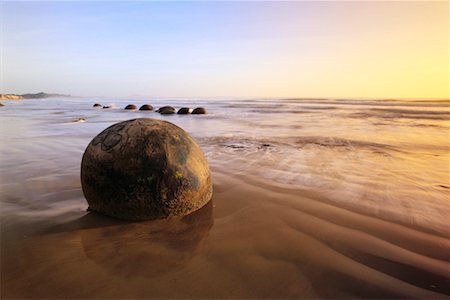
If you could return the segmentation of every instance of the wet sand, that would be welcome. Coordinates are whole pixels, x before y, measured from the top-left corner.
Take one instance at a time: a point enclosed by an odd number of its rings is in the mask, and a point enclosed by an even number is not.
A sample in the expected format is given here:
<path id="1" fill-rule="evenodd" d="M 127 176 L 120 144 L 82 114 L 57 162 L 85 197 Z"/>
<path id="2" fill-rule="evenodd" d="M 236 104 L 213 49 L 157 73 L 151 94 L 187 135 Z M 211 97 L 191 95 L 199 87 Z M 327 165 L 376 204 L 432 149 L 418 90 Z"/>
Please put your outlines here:
<path id="1" fill-rule="evenodd" d="M 35 298 L 46 299 L 162 298 L 295 299 L 375 299 L 448 299 L 450 292 L 450 247 L 448 219 L 448 174 L 447 119 L 426 121 L 420 118 L 410 122 L 410 112 L 386 112 L 409 114 L 404 118 L 385 121 L 385 111 L 375 110 L 381 117 L 354 119 L 359 108 L 327 109 L 332 102 L 304 117 L 275 114 L 270 117 L 252 112 L 245 116 L 229 116 L 231 111 L 220 112 L 229 102 L 207 105 L 212 114 L 200 118 L 175 116 L 170 120 L 188 130 L 197 140 L 209 160 L 214 186 L 213 198 L 205 207 L 185 217 L 133 223 L 121 221 L 86 211 L 87 205 L 81 190 L 79 175 L 81 156 L 86 145 L 101 128 L 134 115 L 119 110 L 106 113 L 87 109 L 81 113 L 75 109 L 82 102 L 73 102 L 70 110 L 56 102 L 44 108 L 36 101 L 30 118 L 23 118 L 21 107 L 7 109 L 3 121 L 16 126 L 0 128 L 0 136 L 7 147 L 0 147 L 1 183 L 1 282 L 1 299 Z M 66 121 L 80 116 L 87 122 L 67 125 Z M 262 102 L 247 109 L 273 105 Z M 293 110 L 299 103 L 281 104 Z M 321 124 L 328 120 L 337 127 Z M 55 117 L 48 121 L 49 110 Z"/>
<path id="2" fill-rule="evenodd" d="M 214 197 L 207 206 L 187 217 L 155 221 L 128 223 L 90 213 L 81 212 L 39 222 L 18 224 L 6 218 L 2 220 L 2 260 L 1 299 L 14 298 L 429 298 L 447 298 L 449 291 L 450 244 L 447 239 L 415 229 L 360 214 L 331 205 L 306 191 L 276 187 L 255 179 L 235 175 L 213 168 L 214 184 Z"/>

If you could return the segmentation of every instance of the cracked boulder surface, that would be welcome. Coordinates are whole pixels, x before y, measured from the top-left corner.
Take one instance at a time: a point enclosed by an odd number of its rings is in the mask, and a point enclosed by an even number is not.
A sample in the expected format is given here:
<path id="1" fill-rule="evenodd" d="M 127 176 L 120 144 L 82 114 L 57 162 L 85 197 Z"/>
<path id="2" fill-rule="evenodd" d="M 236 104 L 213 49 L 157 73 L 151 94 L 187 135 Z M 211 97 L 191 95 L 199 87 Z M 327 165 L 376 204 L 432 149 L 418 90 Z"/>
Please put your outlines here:
<path id="1" fill-rule="evenodd" d="M 212 197 L 212 181 L 207 161 L 202 151 L 195 141 L 181 128 L 167 121 L 145 118 L 140 118 L 117 123 L 109 127 L 96 136 L 90 143 L 84 153 L 81 165 L 81 180 L 83 192 L 91 210 L 102 214 L 121 219 L 135 221 L 147 220 L 186 215 L 204 206 Z"/>

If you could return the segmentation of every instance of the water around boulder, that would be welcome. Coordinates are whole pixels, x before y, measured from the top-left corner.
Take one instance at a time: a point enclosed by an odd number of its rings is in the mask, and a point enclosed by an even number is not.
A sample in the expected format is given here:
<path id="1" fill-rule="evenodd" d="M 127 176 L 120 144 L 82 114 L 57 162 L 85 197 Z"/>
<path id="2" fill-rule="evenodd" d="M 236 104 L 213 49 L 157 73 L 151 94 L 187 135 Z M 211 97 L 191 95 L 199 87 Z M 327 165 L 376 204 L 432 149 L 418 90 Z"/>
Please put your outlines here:
<path id="1" fill-rule="evenodd" d="M 169 122 L 147 118 L 140 118 L 117 123 L 104 130 L 91 141 L 84 153 L 81 166 L 81 180 L 83 192 L 91 209 L 99 213 L 122 219 L 135 221 L 162 218 L 185 215 L 200 208 L 212 198 L 212 181 L 207 161 L 201 149 L 191 137 L 181 128 Z"/>

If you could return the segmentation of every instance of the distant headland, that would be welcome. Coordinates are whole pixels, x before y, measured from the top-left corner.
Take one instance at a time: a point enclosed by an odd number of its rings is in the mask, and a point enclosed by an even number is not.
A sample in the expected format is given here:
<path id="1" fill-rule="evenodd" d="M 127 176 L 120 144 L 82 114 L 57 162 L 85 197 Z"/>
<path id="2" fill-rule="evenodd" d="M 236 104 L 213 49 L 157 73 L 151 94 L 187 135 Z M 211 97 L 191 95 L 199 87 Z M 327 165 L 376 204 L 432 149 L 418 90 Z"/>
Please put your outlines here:
<path id="1" fill-rule="evenodd" d="M 38 93 L 16 94 L 0 94 L 0 100 L 12 100 L 31 99 L 40 99 L 56 97 L 71 97 L 71 95 L 58 94 L 54 93 L 48 93 L 40 92 Z"/>

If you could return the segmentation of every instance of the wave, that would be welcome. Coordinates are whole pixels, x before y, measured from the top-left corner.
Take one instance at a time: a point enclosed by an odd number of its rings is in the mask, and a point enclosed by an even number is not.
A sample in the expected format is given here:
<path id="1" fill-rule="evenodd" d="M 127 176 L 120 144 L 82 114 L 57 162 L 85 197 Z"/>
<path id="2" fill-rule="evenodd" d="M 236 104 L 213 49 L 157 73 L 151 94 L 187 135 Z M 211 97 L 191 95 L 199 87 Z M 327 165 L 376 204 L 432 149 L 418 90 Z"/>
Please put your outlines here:
<path id="1" fill-rule="evenodd" d="M 450 113 L 446 112 L 418 112 L 410 113 L 392 110 L 371 110 L 373 111 L 365 112 L 349 113 L 344 116 L 345 118 L 349 117 L 350 118 L 370 118 L 395 119 L 413 119 L 434 120 L 440 120 L 445 121 L 450 120 Z"/>
<path id="2" fill-rule="evenodd" d="M 446 116 L 450 115 L 450 111 L 430 111 L 405 109 L 398 109 L 388 108 L 390 109 L 382 108 L 374 108 L 370 111 L 385 113 L 392 113 L 403 114 L 422 115 L 446 115 Z"/>
<path id="3" fill-rule="evenodd" d="M 421 101 L 407 100 L 351 100 L 347 99 L 335 100 L 327 99 L 325 100 L 297 100 L 299 101 L 291 100 L 283 101 L 283 103 L 288 103 L 297 105 L 306 104 L 326 104 L 350 106 L 374 106 L 397 107 L 450 107 L 450 100 L 419 100 Z"/>
<path id="4" fill-rule="evenodd" d="M 303 148 L 307 146 L 313 146 L 327 148 L 344 148 L 348 150 L 357 149 L 382 150 L 401 151 L 401 150 L 391 145 L 367 141 L 347 139 L 343 138 L 320 136 L 297 136 L 277 137 L 272 137 L 254 138 L 234 136 L 218 136 L 196 139 L 203 145 L 216 145 L 220 147 L 224 147 L 234 149 L 241 149 L 266 150 L 278 146 L 284 146 L 296 148 L 296 149 Z"/>
<path id="5" fill-rule="evenodd" d="M 364 141 L 333 137 L 313 136 L 306 136 L 304 137 L 296 137 L 295 142 L 298 146 L 303 147 L 309 145 L 313 145 L 322 147 L 333 148 L 345 148 L 350 150 L 353 149 L 372 149 L 370 150 L 379 149 L 384 149 L 395 150 L 400 151 L 393 146 L 386 144 Z"/>
<path id="6" fill-rule="evenodd" d="M 260 109 L 251 109 L 249 112 L 265 114 L 303 114 L 312 113 L 312 111 L 305 110 L 301 110 L 295 109 L 297 110 L 289 109 L 274 110 Z"/>

